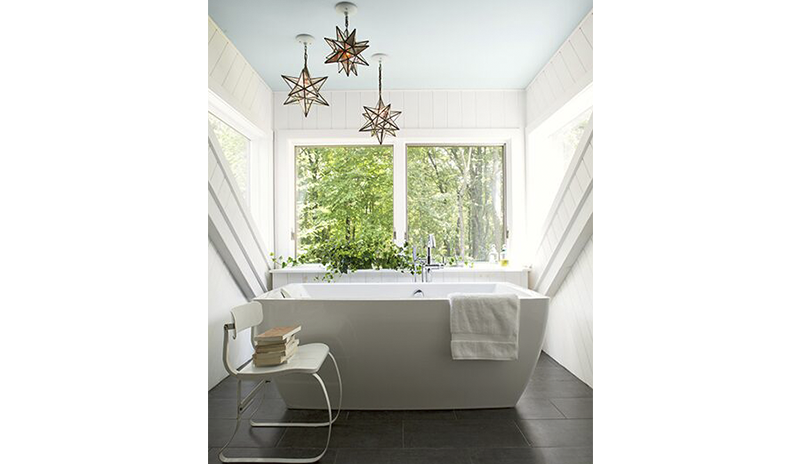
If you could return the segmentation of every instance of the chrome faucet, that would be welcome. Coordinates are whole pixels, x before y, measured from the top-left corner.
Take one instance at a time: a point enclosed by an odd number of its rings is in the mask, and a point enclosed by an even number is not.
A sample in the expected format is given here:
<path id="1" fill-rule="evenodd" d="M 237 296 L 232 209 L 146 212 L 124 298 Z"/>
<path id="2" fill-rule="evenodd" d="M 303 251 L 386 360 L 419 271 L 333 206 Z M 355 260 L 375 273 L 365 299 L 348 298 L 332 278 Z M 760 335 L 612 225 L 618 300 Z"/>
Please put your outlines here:
<path id="1" fill-rule="evenodd" d="M 429 234 L 428 239 L 426 250 L 426 257 L 424 262 L 422 265 L 422 282 L 430 282 L 430 271 L 433 269 L 440 269 L 444 267 L 444 264 L 440 263 L 433 262 L 432 251 L 436 246 L 434 234 Z"/>

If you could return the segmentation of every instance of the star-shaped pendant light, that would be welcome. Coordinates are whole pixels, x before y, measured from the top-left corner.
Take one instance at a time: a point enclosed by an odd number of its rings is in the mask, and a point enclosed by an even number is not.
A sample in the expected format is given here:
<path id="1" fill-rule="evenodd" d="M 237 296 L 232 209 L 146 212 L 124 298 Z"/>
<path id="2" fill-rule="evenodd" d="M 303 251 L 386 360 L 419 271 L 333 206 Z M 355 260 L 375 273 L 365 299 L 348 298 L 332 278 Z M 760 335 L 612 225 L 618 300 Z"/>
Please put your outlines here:
<path id="1" fill-rule="evenodd" d="M 386 134 L 396 136 L 395 132 L 399 130 L 396 120 L 402 112 L 391 110 L 391 104 L 385 105 L 382 99 L 382 62 L 386 55 L 380 54 L 376 54 L 372 56 L 379 61 L 379 99 L 376 107 L 364 107 L 365 112 L 363 114 L 367 121 L 360 129 L 361 132 L 370 132 L 372 136 L 376 137 L 381 145 Z"/>
<path id="2" fill-rule="evenodd" d="M 356 9 L 355 5 L 349 2 L 341 2 L 336 5 L 336 11 L 344 13 L 345 17 L 345 28 L 343 32 L 337 25 L 336 30 L 336 39 L 325 38 L 325 40 L 332 49 L 331 54 L 326 57 L 326 64 L 333 63 L 337 63 L 339 72 L 344 71 L 348 77 L 351 72 L 357 76 L 357 65 L 363 65 L 368 66 L 367 62 L 361 55 L 369 46 L 367 41 L 356 41 L 356 30 L 349 32 L 349 14 L 355 13 Z"/>
<path id="3" fill-rule="evenodd" d="M 314 78 L 310 75 L 307 65 L 307 50 L 308 44 L 312 43 L 313 37 L 305 34 L 297 35 L 297 40 L 304 44 L 304 67 L 301 72 L 299 77 L 295 77 L 283 75 L 281 76 L 291 88 L 283 105 L 300 104 L 303 110 L 304 116 L 307 117 L 313 104 L 329 106 L 328 102 L 321 96 L 320 92 L 322 86 L 327 79 L 327 76 Z"/>

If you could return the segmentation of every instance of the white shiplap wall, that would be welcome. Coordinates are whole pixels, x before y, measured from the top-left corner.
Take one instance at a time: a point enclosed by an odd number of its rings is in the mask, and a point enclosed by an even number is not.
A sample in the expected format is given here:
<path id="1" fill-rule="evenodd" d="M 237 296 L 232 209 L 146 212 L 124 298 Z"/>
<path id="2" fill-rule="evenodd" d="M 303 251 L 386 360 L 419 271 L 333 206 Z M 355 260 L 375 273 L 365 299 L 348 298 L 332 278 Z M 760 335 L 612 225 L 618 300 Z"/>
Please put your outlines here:
<path id="1" fill-rule="evenodd" d="M 217 250 L 209 239 L 208 247 L 208 389 L 213 388 L 217 383 L 228 375 L 224 368 L 222 361 L 223 325 L 229 322 L 229 310 L 237 305 L 244 304 L 247 300 L 239 289 L 234 279 Z M 231 359 L 235 365 L 242 365 L 253 352 L 248 337 L 239 337 L 231 342 Z"/>
<path id="2" fill-rule="evenodd" d="M 587 86 L 593 79 L 593 9 L 587 15 L 551 59 L 534 78 L 526 89 L 526 126 L 529 131 L 537 126 Z"/>
<path id="3" fill-rule="evenodd" d="M 589 238 L 556 294 L 551 298 L 548 325 L 543 349 L 558 362 L 590 386 L 593 386 L 593 239 Z"/>
<path id="4" fill-rule="evenodd" d="M 391 104 L 393 110 L 402 111 L 397 124 L 403 129 L 502 128 L 523 128 L 525 124 L 525 90 L 396 90 L 383 92 L 384 103 Z M 365 122 L 363 106 L 374 107 L 378 99 L 378 90 L 350 91 L 323 91 L 322 95 L 331 106 L 327 107 L 314 105 L 307 118 L 303 117 L 302 111 L 298 105 L 283 105 L 287 95 L 286 91 L 274 92 L 275 130 L 304 130 L 359 129 Z"/>
<path id="5" fill-rule="evenodd" d="M 208 305 L 208 389 L 227 376 L 222 363 L 222 325 L 230 320 L 229 312 L 234 306 L 247 302 L 247 297 L 261 293 L 266 286 L 266 273 L 268 269 L 265 257 L 274 244 L 272 221 L 272 91 L 213 21 L 208 18 L 208 89 L 221 101 L 258 130 L 259 134 L 251 154 L 252 167 L 259 173 L 251 178 L 254 200 L 252 204 L 254 219 L 239 196 L 239 188 L 233 188 L 222 160 L 215 155 L 209 130 L 208 185 L 209 190 Z M 239 364 L 243 363 L 253 350 L 246 339 L 240 338 L 231 345 L 232 359 Z M 219 249 L 212 243 L 212 237 L 220 242 L 224 234 L 227 245 Z"/>
<path id="6" fill-rule="evenodd" d="M 593 383 L 592 366 L 592 247 L 593 126 L 590 126 L 572 166 L 566 172 L 564 181 L 548 217 L 543 238 L 533 251 L 533 270 L 531 274 L 531 287 L 551 296 L 550 313 L 544 349 L 547 353 L 589 385 Z M 530 137 L 532 131 L 593 82 L 593 11 L 590 11 L 550 60 L 534 78 L 526 89 L 525 107 L 526 121 L 525 137 Z M 529 202 L 536 199 L 528 197 Z"/>
<path id="7" fill-rule="evenodd" d="M 208 88 L 264 132 L 270 133 L 272 129 L 272 91 L 232 43 L 219 28 L 209 17 L 208 22 Z"/>

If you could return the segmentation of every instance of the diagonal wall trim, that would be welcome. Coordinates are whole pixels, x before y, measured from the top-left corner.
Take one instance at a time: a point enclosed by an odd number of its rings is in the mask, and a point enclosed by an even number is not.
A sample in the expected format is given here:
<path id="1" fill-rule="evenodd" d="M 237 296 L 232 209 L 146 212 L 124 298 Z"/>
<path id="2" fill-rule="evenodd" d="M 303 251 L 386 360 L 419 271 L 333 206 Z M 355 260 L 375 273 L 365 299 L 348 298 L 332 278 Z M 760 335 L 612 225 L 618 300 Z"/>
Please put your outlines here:
<path id="1" fill-rule="evenodd" d="M 213 132 L 209 127 L 209 144 L 210 152 L 213 153 L 218 165 L 222 170 L 224 180 L 231 192 L 236 194 L 231 196 L 235 202 L 235 207 L 243 219 L 250 235 L 252 236 L 258 249 L 258 254 L 265 265 L 268 265 L 266 248 L 255 225 L 255 221 L 241 196 L 229 165 L 220 155 L 221 152 L 216 138 L 213 134 Z M 209 173 L 209 180 L 211 180 L 211 173 Z"/>
<path id="2" fill-rule="evenodd" d="M 592 200 L 593 180 L 593 118 L 590 119 L 568 169 L 545 222 L 544 233 L 535 256 L 533 268 L 534 289 L 549 296 L 554 295 L 586 242 L 592 236 L 593 224 L 593 204 Z"/>
<path id="3" fill-rule="evenodd" d="M 269 268 L 263 246 L 253 220 L 242 199 L 226 161 L 220 155 L 220 147 L 209 125 L 208 145 L 209 157 L 208 188 L 209 196 L 208 214 L 209 220 L 209 238 L 219 253 L 242 292 L 248 299 L 267 291 L 267 273 Z"/>

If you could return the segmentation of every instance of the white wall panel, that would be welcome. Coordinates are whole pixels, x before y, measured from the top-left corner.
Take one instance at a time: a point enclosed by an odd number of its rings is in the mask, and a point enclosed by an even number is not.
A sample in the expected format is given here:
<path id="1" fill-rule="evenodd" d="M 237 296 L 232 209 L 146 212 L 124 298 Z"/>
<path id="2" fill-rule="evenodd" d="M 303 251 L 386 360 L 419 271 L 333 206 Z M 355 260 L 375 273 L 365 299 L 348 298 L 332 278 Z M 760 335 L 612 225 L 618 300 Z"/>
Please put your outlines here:
<path id="1" fill-rule="evenodd" d="M 592 338 L 592 249 L 593 245 L 592 234 L 593 207 L 592 203 L 593 123 L 591 118 L 571 163 L 565 174 L 546 221 L 544 237 L 535 252 L 530 282 L 532 288 L 551 297 L 547 334 L 543 349 L 557 361 L 590 386 L 593 381 Z"/>
<path id="2" fill-rule="evenodd" d="M 327 101 L 331 104 L 331 129 L 342 129 L 346 128 L 346 93 L 342 92 L 331 92 L 330 97 Z M 275 126 L 283 128 L 287 126 L 279 124 L 276 120 Z M 284 111 L 288 111 L 290 109 L 284 105 L 281 105 Z"/>
<path id="3" fill-rule="evenodd" d="M 430 91 L 420 91 L 419 93 L 418 124 L 420 128 L 432 128 L 433 126 L 434 113 L 433 104 L 433 93 Z"/>
<path id="4" fill-rule="evenodd" d="M 235 88 L 239 81 L 245 66 L 245 60 L 241 54 L 237 53 L 236 54 L 229 70 L 223 82 L 223 87 L 231 93 L 234 93 Z"/>
<path id="5" fill-rule="evenodd" d="M 428 128 L 434 129 L 483 128 L 523 128 L 525 123 L 526 92 L 522 90 L 425 90 L 421 91 L 396 90 L 383 92 L 384 104 L 392 104 L 392 109 L 403 112 L 398 120 L 401 129 Z M 358 91 L 324 91 L 323 95 L 329 103 L 330 107 L 313 106 L 308 118 L 304 118 L 298 105 L 283 106 L 287 93 L 283 91 L 274 92 L 274 130 L 300 130 L 357 129 L 363 125 L 363 106 L 374 106 L 378 98 L 376 90 Z"/>
<path id="6" fill-rule="evenodd" d="M 458 91 L 446 91 L 447 103 L 447 127 L 454 128 L 458 128 L 463 127 L 462 93 Z"/>
<path id="7" fill-rule="evenodd" d="M 569 88 L 574 82 L 574 80 L 571 75 L 567 67 L 561 52 L 559 52 L 553 61 L 554 69 L 556 75 L 562 85 L 565 89 Z"/>
<path id="8" fill-rule="evenodd" d="M 388 100 L 384 102 L 392 107 L 391 108 L 392 111 L 400 111 L 401 113 L 397 120 L 399 126 L 404 128 L 405 124 L 405 116 L 406 116 L 404 108 L 405 94 L 401 91 L 392 91 L 385 94 L 385 97 L 388 93 Z"/>
<path id="9" fill-rule="evenodd" d="M 461 123 L 464 128 L 472 128 L 477 127 L 476 96 L 476 92 L 472 91 L 462 91 L 461 94 Z"/>
<path id="10" fill-rule="evenodd" d="M 363 111 L 361 104 L 361 93 L 358 91 L 345 91 L 346 99 L 346 121 L 345 128 L 356 129 L 361 127 L 360 123 L 362 119 L 364 119 L 362 115 Z M 282 128 L 274 128 L 278 130 Z M 297 113 L 297 110 L 292 112 Z"/>
<path id="11" fill-rule="evenodd" d="M 210 389 L 227 375 L 222 365 L 222 325 L 229 321 L 229 311 L 235 306 L 246 302 L 248 297 L 262 292 L 267 283 L 266 274 L 269 268 L 266 258 L 274 243 L 272 217 L 272 151 L 273 106 L 273 93 L 213 21 L 208 19 L 208 72 L 209 106 L 242 123 L 253 135 L 253 149 L 251 153 L 251 164 L 253 171 L 253 204 L 248 206 L 234 186 L 231 173 L 226 161 L 218 156 L 209 130 L 208 194 L 209 200 L 208 295 L 208 388 Z M 232 343 L 231 352 L 235 364 L 241 364 L 249 357 L 252 350 L 244 336 Z M 276 114 L 282 126 L 289 126 L 289 112 Z"/>
<path id="12" fill-rule="evenodd" d="M 447 111 L 448 99 L 448 92 L 432 92 L 433 106 L 433 128 L 442 128 L 447 127 L 447 123 L 448 115 Z"/>
<path id="13" fill-rule="evenodd" d="M 404 91 L 404 113 L 402 116 L 405 122 L 403 127 L 412 128 L 419 128 L 419 93 L 416 91 Z"/>
<path id="14" fill-rule="evenodd" d="M 244 101 L 245 96 L 248 89 L 253 78 L 257 78 L 256 73 L 247 67 L 247 69 L 244 69 L 234 89 L 233 94 L 234 98 L 240 101 Z M 247 103 L 248 107 L 252 107 L 252 101 Z"/>
<path id="15" fill-rule="evenodd" d="M 495 128 L 503 127 L 505 124 L 505 117 L 504 113 L 505 107 L 504 96 L 502 91 L 490 91 L 490 127 Z"/>
<path id="16" fill-rule="evenodd" d="M 208 390 L 213 387 L 228 375 L 224 368 L 222 361 L 223 325 L 230 322 L 230 310 L 234 307 L 247 302 L 230 273 L 219 253 L 209 239 L 208 244 L 208 347 L 209 351 L 208 364 Z M 230 347 L 231 359 L 235 365 L 241 365 L 251 356 L 252 348 L 247 337 L 237 337 L 237 340 L 232 340 Z"/>
<path id="17" fill-rule="evenodd" d="M 317 106 L 316 111 L 317 118 L 316 121 L 316 127 L 322 129 L 332 129 L 331 125 L 332 109 L 330 106 Z M 320 93 L 324 99 L 330 104 L 332 103 L 332 96 L 330 91 L 324 91 Z"/>
<path id="18" fill-rule="evenodd" d="M 238 51 L 233 44 L 210 18 L 208 18 L 209 30 L 208 57 L 208 88 L 264 132 L 270 132 L 272 128 L 273 95 L 271 90 Z"/>
<path id="19" fill-rule="evenodd" d="M 589 238 L 564 281 L 555 295 L 551 297 L 548 324 L 543 348 L 547 353 L 588 385 L 593 386 L 593 239 Z"/>
<path id="20" fill-rule="evenodd" d="M 593 10 L 581 22 L 551 59 L 533 79 L 526 89 L 526 127 L 528 133 L 558 109 L 592 82 L 593 58 Z"/>

